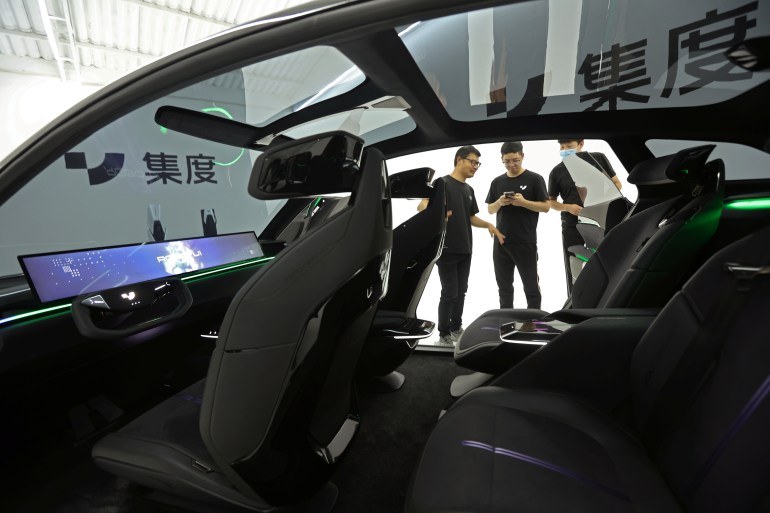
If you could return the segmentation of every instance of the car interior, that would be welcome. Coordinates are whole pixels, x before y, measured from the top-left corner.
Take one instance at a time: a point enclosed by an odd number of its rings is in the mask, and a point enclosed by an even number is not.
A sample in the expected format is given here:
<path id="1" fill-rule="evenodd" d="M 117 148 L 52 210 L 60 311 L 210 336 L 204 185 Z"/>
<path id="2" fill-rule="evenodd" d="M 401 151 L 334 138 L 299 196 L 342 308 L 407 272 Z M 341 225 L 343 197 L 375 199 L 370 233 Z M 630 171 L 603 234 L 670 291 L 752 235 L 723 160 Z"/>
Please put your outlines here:
<path id="1" fill-rule="evenodd" d="M 770 274 L 770 3 L 744 0 L 618 1 L 317 0 L 221 33 L 128 74 L 74 106 L 0 162 L 0 483 L 0 510 L 16 512 L 408 512 L 770 512 L 770 348 L 767 343 Z M 455 348 L 435 347 L 436 320 L 422 313 L 452 215 L 440 176 L 450 170 L 449 162 L 399 167 L 399 159 L 469 145 L 567 138 L 605 140 L 637 195 L 631 202 L 594 165 L 574 154 L 562 160 L 574 182 L 586 190 L 580 225 L 586 244 L 563 249 L 558 265 L 538 269 L 567 283 L 568 296 L 560 310 L 494 309 L 468 319 Z M 398 200 L 410 211 L 395 223 Z M 500 173 L 486 153 L 484 172 Z M 493 280 L 484 293 L 497 300 Z M 569 259 L 583 261 L 576 276 Z"/>

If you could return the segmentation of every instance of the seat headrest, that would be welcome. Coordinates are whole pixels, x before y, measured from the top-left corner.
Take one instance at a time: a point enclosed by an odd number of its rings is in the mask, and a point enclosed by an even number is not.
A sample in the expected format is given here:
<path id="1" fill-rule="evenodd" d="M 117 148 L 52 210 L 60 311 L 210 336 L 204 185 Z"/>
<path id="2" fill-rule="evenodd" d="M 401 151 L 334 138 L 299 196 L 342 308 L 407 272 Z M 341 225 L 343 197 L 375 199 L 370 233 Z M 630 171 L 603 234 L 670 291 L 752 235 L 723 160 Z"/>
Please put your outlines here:
<path id="1" fill-rule="evenodd" d="M 670 184 L 676 182 L 701 183 L 714 172 L 714 167 L 705 165 L 708 157 L 716 146 L 711 144 L 684 149 L 674 154 L 651 159 L 640 163 L 635 166 L 629 175 L 628 182 L 635 185 L 657 185 Z"/>
<path id="2" fill-rule="evenodd" d="M 302 197 L 314 197 L 322 194 L 339 193 L 353 193 L 355 188 L 364 145 L 363 139 L 342 131 L 335 131 L 269 146 L 257 159 L 253 167 L 248 186 L 249 194 L 258 199 L 282 199 Z"/>
<path id="3" fill-rule="evenodd" d="M 391 197 L 396 198 L 423 198 L 432 196 L 432 187 L 430 184 L 435 173 L 433 169 L 426 167 L 396 173 L 390 176 Z"/>

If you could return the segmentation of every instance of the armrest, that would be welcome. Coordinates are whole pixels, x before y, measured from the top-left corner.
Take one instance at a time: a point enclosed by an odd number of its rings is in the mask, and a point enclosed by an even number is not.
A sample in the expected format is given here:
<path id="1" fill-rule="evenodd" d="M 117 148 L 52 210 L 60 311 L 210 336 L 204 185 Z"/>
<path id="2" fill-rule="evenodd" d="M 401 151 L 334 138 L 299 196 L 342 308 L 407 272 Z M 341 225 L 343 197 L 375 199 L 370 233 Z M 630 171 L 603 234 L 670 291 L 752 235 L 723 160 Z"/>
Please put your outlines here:
<path id="1" fill-rule="evenodd" d="M 495 380 L 491 384 L 508 388 L 537 388 L 581 397 L 603 410 L 611 411 L 630 394 L 629 372 L 632 352 L 656 316 L 633 315 L 626 317 L 595 317 L 575 325 Z"/>
<path id="2" fill-rule="evenodd" d="M 544 320 L 556 320 L 572 324 L 580 323 L 586 320 L 598 317 L 653 317 L 657 315 L 661 309 L 657 308 L 595 308 L 591 309 L 567 309 L 556 311 L 548 315 Z"/>
<path id="3" fill-rule="evenodd" d="M 369 334 L 369 338 L 382 338 L 400 340 L 412 340 L 416 341 L 431 335 L 435 326 L 433 322 L 405 316 L 403 312 L 383 311 L 378 311 L 375 316 Z"/>

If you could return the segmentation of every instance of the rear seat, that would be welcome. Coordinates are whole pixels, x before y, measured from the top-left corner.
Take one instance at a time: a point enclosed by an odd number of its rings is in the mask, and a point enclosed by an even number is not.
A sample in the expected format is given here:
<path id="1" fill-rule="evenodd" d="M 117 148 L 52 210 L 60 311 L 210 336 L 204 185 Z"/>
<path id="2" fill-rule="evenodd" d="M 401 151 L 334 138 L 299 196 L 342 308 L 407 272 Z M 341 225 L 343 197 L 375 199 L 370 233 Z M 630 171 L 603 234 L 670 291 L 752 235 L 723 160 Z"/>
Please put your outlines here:
<path id="1" fill-rule="evenodd" d="M 567 308 L 661 308 L 685 280 L 687 271 L 698 252 L 710 239 L 718 227 L 723 202 L 724 186 L 724 168 L 721 160 L 705 163 L 714 146 L 706 145 L 680 151 L 676 154 L 653 159 L 636 166 L 629 176 L 629 182 L 648 188 L 659 186 L 669 188 L 677 181 L 687 186 L 685 192 L 654 205 L 626 219 L 608 233 L 576 280 Z M 547 318 L 548 312 L 536 310 L 499 309 L 486 312 L 467 327 L 455 349 L 455 360 L 460 366 L 485 373 L 499 374 L 540 347 L 536 345 L 522 345 L 500 341 L 499 328 L 508 322 Z"/>
<path id="2" fill-rule="evenodd" d="M 519 365 L 487 386 L 476 389 L 457 401 L 439 421 L 424 448 L 407 498 L 407 513 L 516 511 L 529 512 L 628 512 L 749 513 L 770 511 L 770 347 L 768 343 L 770 300 L 770 226 L 761 230 L 727 246 L 710 258 L 662 310 L 627 360 L 614 363 L 626 373 L 630 389 L 629 412 L 625 425 L 610 413 L 618 407 L 597 406 L 597 402 L 576 395 L 569 384 L 531 388 L 516 386 L 521 380 Z M 592 379 L 590 368 L 594 356 L 586 355 L 584 361 L 574 360 L 576 382 Z M 549 369 L 541 368 L 540 376 L 547 376 Z"/>

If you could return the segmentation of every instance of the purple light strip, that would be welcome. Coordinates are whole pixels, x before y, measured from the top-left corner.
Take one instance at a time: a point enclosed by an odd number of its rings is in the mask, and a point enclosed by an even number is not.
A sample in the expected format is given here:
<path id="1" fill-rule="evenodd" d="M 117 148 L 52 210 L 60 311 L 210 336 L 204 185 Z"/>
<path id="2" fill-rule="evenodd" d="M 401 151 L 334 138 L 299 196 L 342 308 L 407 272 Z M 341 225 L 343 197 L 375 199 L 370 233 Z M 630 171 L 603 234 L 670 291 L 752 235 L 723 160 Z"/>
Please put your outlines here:
<path id="1" fill-rule="evenodd" d="M 583 475 L 570 470 L 536 458 L 517 452 L 476 441 L 468 440 L 463 440 L 460 445 L 481 449 L 501 455 L 536 465 L 572 478 L 590 486 L 603 491 L 617 498 L 630 502 L 632 501 L 627 495 Z"/>
<path id="2" fill-rule="evenodd" d="M 730 441 L 733 439 L 770 392 L 770 377 L 769 375 L 756 391 L 727 431 L 693 479 L 688 488 L 688 494 L 691 498 L 700 486 L 705 478 L 727 447 Z"/>
<path id="3" fill-rule="evenodd" d="M 177 396 L 183 399 L 194 403 L 198 405 L 202 405 L 202 398 L 194 396 L 187 394 L 177 394 Z"/>

